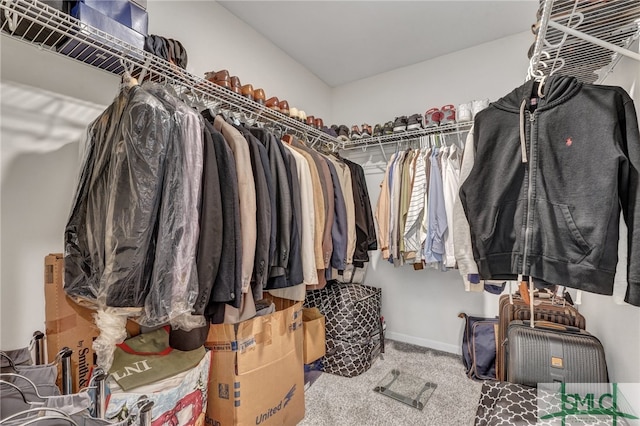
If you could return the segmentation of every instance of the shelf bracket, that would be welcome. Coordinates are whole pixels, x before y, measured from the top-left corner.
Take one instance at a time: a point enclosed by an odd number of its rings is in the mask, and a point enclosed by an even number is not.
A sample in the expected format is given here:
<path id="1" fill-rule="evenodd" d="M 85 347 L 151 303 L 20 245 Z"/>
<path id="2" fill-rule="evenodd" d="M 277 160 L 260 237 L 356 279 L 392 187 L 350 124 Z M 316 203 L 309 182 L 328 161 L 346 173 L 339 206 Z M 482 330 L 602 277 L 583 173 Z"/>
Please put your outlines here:
<path id="1" fill-rule="evenodd" d="M 384 150 L 384 148 L 380 139 L 379 137 L 378 139 L 378 144 L 380 148 L 382 155 L 384 159 L 385 163 L 388 162 L 386 154 Z"/>

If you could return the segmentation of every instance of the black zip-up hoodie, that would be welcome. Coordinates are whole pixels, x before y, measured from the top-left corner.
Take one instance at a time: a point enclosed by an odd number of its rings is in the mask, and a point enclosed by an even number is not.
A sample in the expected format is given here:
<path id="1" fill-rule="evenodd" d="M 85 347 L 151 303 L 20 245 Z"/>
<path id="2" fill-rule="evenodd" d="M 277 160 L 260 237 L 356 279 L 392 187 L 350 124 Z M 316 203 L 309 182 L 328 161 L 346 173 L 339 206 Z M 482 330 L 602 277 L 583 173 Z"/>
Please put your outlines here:
<path id="1" fill-rule="evenodd" d="M 552 76 L 543 83 L 543 97 L 537 99 L 537 83 L 531 80 L 491 105 L 476 116 L 474 126 L 475 161 L 472 171 L 461 187 L 460 196 L 470 227 L 474 257 L 483 279 L 511 279 L 520 274 L 600 294 L 612 295 L 618 252 L 619 220 L 621 209 L 628 229 L 628 286 L 625 301 L 640 307 L 640 140 L 637 117 L 632 98 L 620 87 L 583 84 L 572 77 Z"/>

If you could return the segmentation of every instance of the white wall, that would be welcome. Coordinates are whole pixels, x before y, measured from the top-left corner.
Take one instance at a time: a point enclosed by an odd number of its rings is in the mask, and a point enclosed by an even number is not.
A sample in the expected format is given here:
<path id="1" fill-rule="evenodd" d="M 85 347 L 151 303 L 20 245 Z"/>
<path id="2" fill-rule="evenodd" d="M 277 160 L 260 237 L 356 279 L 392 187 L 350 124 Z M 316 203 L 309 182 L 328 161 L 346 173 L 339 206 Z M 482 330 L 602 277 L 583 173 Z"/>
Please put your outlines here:
<path id="1" fill-rule="evenodd" d="M 583 292 L 581 312 L 585 317 L 587 325 L 587 330 L 599 338 L 604 346 L 609 371 L 610 379 L 615 382 L 640 383 L 640 316 L 640 308 L 623 303 L 626 286 L 626 236 L 623 232 L 620 241 L 620 259 L 614 292 L 614 297 L 605 296 Z M 636 107 L 636 112 L 640 113 L 640 63 L 627 58 L 623 58 L 612 74 L 607 77 L 603 84 L 621 86 L 633 97 Z M 635 52 L 639 51 L 636 41 Z"/>
<path id="2" fill-rule="evenodd" d="M 184 43 L 189 54 L 188 71 L 195 75 L 203 77 L 206 71 L 227 69 L 231 75 L 238 76 L 243 84 L 252 84 L 254 89 L 263 88 L 267 97 L 276 96 L 281 100 L 286 99 L 290 106 L 305 110 L 306 114 L 324 118 L 325 124 L 330 125 L 331 93 L 329 87 L 317 77 L 219 4 L 212 1 L 157 1 L 149 1 L 148 11 L 150 18 L 149 33 L 177 39 Z M 264 22 L 264 25 L 287 25 L 279 22 Z"/>
<path id="3" fill-rule="evenodd" d="M 78 167 L 78 143 L 87 125 L 103 109 L 99 106 L 12 82 L 2 81 L 0 137 L 2 141 L 1 210 L 1 323 L 0 348 L 11 349 L 27 345 L 32 333 L 36 330 L 44 331 L 44 255 L 63 251 L 63 233 L 75 184 Z"/>
<path id="4" fill-rule="evenodd" d="M 528 64 L 527 52 L 534 39 L 530 31 L 515 35 L 402 68 L 334 88 L 332 100 L 334 117 L 350 127 L 355 124 L 360 125 L 365 122 L 372 125 L 392 120 L 397 116 L 423 113 L 433 107 L 441 107 L 448 104 L 456 105 L 475 99 L 486 99 L 495 100 L 524 82 Z"/>
<path id="5" fill-rule="evenodd" d="M 79 142 L 88 123 L 108 105 L 117 93 L 120 78 L 107 73 L 2 36 L 0 58 L 1 95 L 0 129 L 2 168 L 1 181 L 0 223 L 2 236 L 0 259 L 1 278 L 0 349 L 11 349 L 27 345 L 33 331 L 44 329 L 43 263 L 45 254 L 63 251 L 63 234 L 76 182 Z M 150 33 L 178 39 L 185 45 L 189 55 L 188 71 L 201 76 L 205 71 L 225 69 L 240 77 L 243 84 L 251 83 L 255 88 L 262 87 L 268 96 L 277 96 L 329 122 L 331 91 L 323 82 L 218 4 L 210 1 L 163 1 L 149 0 Z"/>
<path id="6" fill-rule="evenodd" d="M 395 116 L 423 112 L 434 106 L 440 107 L 450 103 L 457 104 L 474 99 L 497 99 L 523 83 L 528 65 L 526 53 L 532 41 L 531 33 L 522 33 L 345 85 L 333 89 L 333 114 L 349 126 L 365 122 L 372 124 L 393 120 Z M 381 258 L 379 251 L 374 253 L 365 277 L 365 283 L 383 288 L 383 314 L 387 323 L 388 337 L 455 353 L 460 352 L 463 321 L 457 317 L 458 313 L 491 317 L 497 314 L 498 296 L 487 293 L 465 292 L 459 273 L 455 270 L 444 273 L 430 270 L 414 271 L 411 266 L 395 268 Z M 380 148 L 370 147 L 364 153 L 359 150 L 348 151 L 345 155 L 364 166 L 371 202 L 376 205 L 385 164 Z M 386 146 L 388 158 L 396 146 Z"/>

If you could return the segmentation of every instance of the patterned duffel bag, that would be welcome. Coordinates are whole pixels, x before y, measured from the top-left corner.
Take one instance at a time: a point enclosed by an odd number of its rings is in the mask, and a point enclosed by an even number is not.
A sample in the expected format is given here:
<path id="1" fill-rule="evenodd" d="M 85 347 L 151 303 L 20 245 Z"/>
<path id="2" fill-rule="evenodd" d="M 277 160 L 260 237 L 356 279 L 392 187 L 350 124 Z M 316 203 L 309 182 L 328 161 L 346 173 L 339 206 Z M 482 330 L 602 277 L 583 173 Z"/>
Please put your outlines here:
<path id="1" fill-rule="evenodd" d="M 317 307 L 325 317 L 326 337 L 326 354 L 322 361 L 323 371 L 347 377 L 352 377 L 369 370 L 375 354 L 379 353 L 380 339 L 382 328 L 380 319 L 381 301 L 381 289 L 361 284 L 330 281 L 325 288 L 307 292 L 305 303 L 305 307 Z"/>

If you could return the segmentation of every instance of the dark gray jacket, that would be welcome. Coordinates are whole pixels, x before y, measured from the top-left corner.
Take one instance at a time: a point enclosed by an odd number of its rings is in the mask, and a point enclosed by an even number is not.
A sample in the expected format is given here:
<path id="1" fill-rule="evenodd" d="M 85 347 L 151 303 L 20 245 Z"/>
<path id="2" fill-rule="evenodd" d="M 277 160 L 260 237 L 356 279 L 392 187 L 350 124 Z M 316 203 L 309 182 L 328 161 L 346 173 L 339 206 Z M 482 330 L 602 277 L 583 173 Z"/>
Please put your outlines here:
<path id="1" fill-rule="evenodd" d="M 269 277 L 284 277 L 289 261 L 292 221 L 292 205 L 290 181 L 288 175 L 288 170 L 277 140 L 272 134 L 261 128 L 252 127 L 250 130 L 253 135 L 257 137 L 265 147 L 267 151 L 269 162 L 269 166 L 273 183 L 273 189 L 275 193 L 274 201 L 277 206 L 276 213 L 271 216 L 275 221 L 275 227 L 271 228 L 275 239 L 275 248 L 273 257 L 270 261 L 270 273 Z"/>
<path id="2" fill-rule="evenodd" d="M 531 80 L 491 105 L 476 116 L 474 130 L 475 164 L 460 190 L 460 196 L 470 227 L 474 257 L 483 279 L 512 279 L 517 273 L 600 294 L 612 295 L 614 278 L 618 256 L 619 218 L 621 209 L 628 227 L 628 285 L 626 301 L 640 307 L 640 138 L 637 118 L 632 99 L 622 88 L 584 84 L 571 77 L 551 76 L 543 85 L 544 97 L 537 100 L 537 109 L 531 105 L 531 99 L 536 96 L 537 89 Z"/>
<path id="3" fill-rule="evenodd" d="M 334 192 L 334 201 L 335 214 L 331 232 L 333 244 L 333 249 L 331 257 L 331 267 L 343 271 L 346 267 L 346 262 L 347 242 L 348 238 L 346 205 L 335 166 L 327 159 L 325 159 L 331 174 Z"/>
<path id="4" fill-rule="evenodd" d="M 210 300 L 206 310 L 206 315 L 212 315 L 216 311 L 214 303 L 227 302 L 236 308 L 240 307 L 242 295 L 242 280 L 241 275 L 242 253 L 242 243 L 240 231 L 239 199 L 235 165 L 232 152 L 221 133 L 216 130 L 210 122 L 206 121 L 205 125 L 212 136 L 218 168 L 222 200 L 222 213 L 223 221 L 222 244 L 223 248 L 218 271 L 211 294 Z"/>
<path id="5" fill-rule="evenodd" d="M 351 173 L 353 194 L 354 198 L 356 222 L 356 234 L 357 238 L 355 251 L 353 261 L 354 267 L 363 267 L 365 262 L 369 261 L 368 250 L 377 250 L 377 239 L 371 206 L 370 198 L 368 192 L 364 171 L 360 165 L 349 160 L 343 158 L 341 159 L 349 168 Z"/>
<path id="6" fill-rule="evenodd" d="M 223 248 L 223 238 L 224 226 L 222 210 L 222 201 L 218 167 L 216 157 L 216 151 L 211 133 L 205 124 L 203 131 L 203 156 L 202 193 L 200 208 L 198 249 L 196 258 L 199 284 L 199 290 L 198 297 L 194 305 L 194 314 L 203 315 L 210 298 L 211 292 L 217 275 Z"/>

